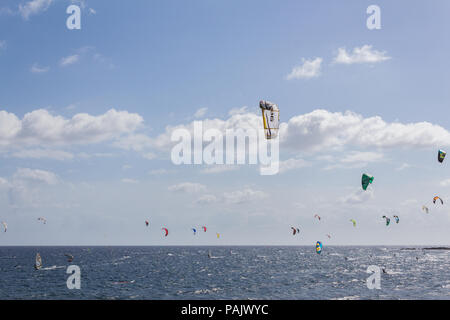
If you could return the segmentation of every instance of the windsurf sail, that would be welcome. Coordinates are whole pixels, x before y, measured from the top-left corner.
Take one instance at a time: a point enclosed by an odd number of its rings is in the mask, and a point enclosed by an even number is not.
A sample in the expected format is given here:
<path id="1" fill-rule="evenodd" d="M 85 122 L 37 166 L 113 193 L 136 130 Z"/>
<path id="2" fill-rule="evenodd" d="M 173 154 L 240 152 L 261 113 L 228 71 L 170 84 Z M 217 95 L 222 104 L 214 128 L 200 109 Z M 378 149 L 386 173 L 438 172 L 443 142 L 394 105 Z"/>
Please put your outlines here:
<path id="1" fill-rule="evenodd" d="M 35 260 L 35 264 L 34 266 L 36 270 L 39 270 L 42 266 L 42 259 L 39 253 L 37 253 L 36 256 Z"/>

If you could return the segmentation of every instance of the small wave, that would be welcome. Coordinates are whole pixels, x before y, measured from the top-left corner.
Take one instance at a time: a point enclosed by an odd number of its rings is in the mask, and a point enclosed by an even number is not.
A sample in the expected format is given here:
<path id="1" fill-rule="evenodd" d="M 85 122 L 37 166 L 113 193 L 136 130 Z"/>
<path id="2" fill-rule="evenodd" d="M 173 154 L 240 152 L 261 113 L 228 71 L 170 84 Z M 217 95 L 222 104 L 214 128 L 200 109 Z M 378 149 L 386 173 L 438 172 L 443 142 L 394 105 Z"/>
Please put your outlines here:
<path id="1" fill-rule="evenodd" d="M 54 265 L 54 266 L 43 268 L 40 269 L 43 270 L 47 270 L 45 271 L 49 270 L 53 270 L 67 267 L 65 266 L 58 266 Z"/>
<path id="2" fill-rule="evenodd" d="M 207 294 L 219 291 L 221 289 L 219 288 L 213 288 L 211 289 L 202 289 L 196 290 L 195 289 L 194 294 Z"/>
<path id="3" fill-rule="evenodd" d="M 334 298 L 331 300 L 357 300 L 361 298 L 357 295 L 353 296 L 349 296 Z"/>
<path id="4" fill-rule="evenodd" d="M 132 281 L 121 281 L 111 283 L 114 285 L 126 284 L 130 284 L 135 283 L 135 280 L 130 280 Z"/>

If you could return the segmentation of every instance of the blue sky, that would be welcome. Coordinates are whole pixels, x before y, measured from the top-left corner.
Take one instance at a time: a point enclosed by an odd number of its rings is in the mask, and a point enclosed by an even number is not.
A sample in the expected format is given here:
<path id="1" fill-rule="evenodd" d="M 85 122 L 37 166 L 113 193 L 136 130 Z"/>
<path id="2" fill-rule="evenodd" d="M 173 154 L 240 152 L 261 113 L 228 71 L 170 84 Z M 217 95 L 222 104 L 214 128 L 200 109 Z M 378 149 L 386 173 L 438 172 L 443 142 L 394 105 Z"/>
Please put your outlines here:
<path id="1" fill-rule="evenodd" d="M 126 4 L 122 1 L 25 0 L 0 2 L 0 219 L 8 224 L 8 232 L 1 234 L 0 241 L 4 245 L 39 244 L 149 244 L 313 244 L 317 239 L 334 244 L 449 244 L 450 211 L 446 207 L 450 184 L 447 162 L 437 163 L 437 149 L 450 146 L 448 107 L 450 78 L 448 1 L 397 1 L 313 1 L 135 1 Z M 171 164 L 169 135 L 174 126 L 189 128 L 193 120 L 203 120 L 208 126 L 220 128 L 251 123 L 260 126 L 258 103 L 263 98 L 277 103 L 281 111 L 280 148 L 282 171 L 275 176 L 261 176 L 256 165 L 215 168 Z M 381 30 L 369 30 L 366 26 L 367 6 L 374 4 L 381 8 Z M 66 9 L 71 3 L 81 7 L 81 30 L 68 30 Z M 362 172 L 374 174 L 375 181 L 366 194 L 359 190 Z M 385 227 L 381 215 L 400 215 L 401 224 Z M 193 237 L 189 229 L 207 224 L 209 232 Z M 431 201 L 435 194 L 444 198 L 444 207 L 435 206 Z M 290 226 L 299 226 L 302 231 L 300 238 L 290 235 Z M 170 236 L 163 239 L 161 227 L 169 228 Z M 43 226 L 36 219 L 44 215 L 48 222 Z M 349 221 L 352 217 L 359 222 L 355 230 Z M 315 212 L 323 217 L 319 224 L 313 217 Z M 431 209 L 428 215 L 421 210 L 423 204 Z M 152 221 L 149 229 L 144 226 L 145 219 Z M 332 239 L 325 241 L 325 234 L 332 234 Z"/>

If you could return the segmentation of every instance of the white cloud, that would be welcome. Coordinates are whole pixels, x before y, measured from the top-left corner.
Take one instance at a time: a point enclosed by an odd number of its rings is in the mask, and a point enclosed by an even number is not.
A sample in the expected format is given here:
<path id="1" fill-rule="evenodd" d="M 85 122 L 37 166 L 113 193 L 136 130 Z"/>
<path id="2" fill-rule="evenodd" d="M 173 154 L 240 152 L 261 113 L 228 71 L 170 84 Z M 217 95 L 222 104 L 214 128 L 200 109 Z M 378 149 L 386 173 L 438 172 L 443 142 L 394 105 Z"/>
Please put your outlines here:
<path id="1" fill-rule="evenodd" d="M 89 154 L 84 152 L 81 152 L 77 154 L 77 158 L 78 157 L 82 159 L 87 159 L 96 157 L 97 158 L 110 158 L 115 156 L 115 154 L 111 153 L 93 153 Z"/>
<path id="2" fill-rule="evenodd" d="M 75 114 L 71 119 L 67 119 L 61 116 L 54 116 L 44 109 L 40 109 L 25 114 L 21 121 L 16 115 L 4 111 L 0 111 L 0 145 L 5 146 L 23 147 L 35 145 L 39 146 L 48 145 L 61 145 L 97 143 L 118 138 L 124 134 L 128 134 L 134 132 L 142 124 L 143 119 L 140 115 L 128 113 L 127 111 L 118 111 L 111 109 L 102 115 L 94 116 L 84 113 Z"/>
<path id="3" fill-rule="evenodd" d="M 7 48 L 6 47 L 6 41 L 4 40 L 0 40 L 0 50 Z"/>
<path id="4" fill-rule="evenodd" d="M 63 57 L 60 61 L 60 65 L 64 67 L 75 63 L 79 61 L 79 57 L 81 57 L 77 54 L 73 54 L 75 55 L 66 56 L 68 57 Z"/>
<path id="5" fill-rule="evenodd" d="M 239 169 L 240 167 L 236 165 L 216 165 L 214 166 L 210 166 L 206 168 L 201 171 L 204 174 L 213 174 L 226 172 L 235 171 Z"/>
<path id="6" fill-rule="evenodd" d="M 232 108 L 228 113 L 229 116 L 231 116 L 235 114 L 243 114 L 248 113 L 248 107 L 246 106 L 244 106 L 240 108 Z"/>
<path id="7" fill-rule="evenodd" d="M 140 181 L 133 179 L 128 178 L 124 178 L 120 180 L 124 183 L 131 184 L 136 184 Z"/>
<path id="8" fill-rule="evenodd" d="M 26 159 L 24 158 L 39 159 L 43 159 L 64 160 L 69 160 L 74 158 L 74 154 L 67 152 L 58 150 L 40 149 L 25 149 L 12 153 L 12 157 Z"/>
<path id="9" fill-rule="evenodd" d="M 408 199 L 403 201 L 399 204 L 402 206 L 412 206 L 417 207 L 418 202 L 417 199 Z"/>
<path id="10" fill-rule="evenodd" d="M 326 170 L 341 168 L 345 169 L 360 168 L 367 166 L 370 163 L 377 162 L 385 160 L 383 153 L 375 152 L 368 152 L 352 151 L 350 152 L 346 152 L 343 156 L 326 158 L 328 162 L 334 163 L 324 168 Z"/>
<path id="11" fill-rule="evenodd" d="M 205 108 L 201 108 L 196 111 L 194 115 L 195 118 L 199 118 L 203 117 L 206 113 L 208 109 L 209 108 L 203 107 Z"/>
<path id="12" fill-rule="evenodd" d="M 50 68 L 48 67 L 41 67 L 37 64 L 36 63 L 34 64 L 33 65 L 30 70 L 33 73 L 43 73 L 48 72 Z"/>
<path id="13" fill-rule="evenodd" d="M 128 135 L 117 140 L 114 144 L 116 147 L 127 150 L 131 150 L 135 151 L 140 152 L 146 149 L 151 148 L 155 146 L 154 139 L 151 138 L 146 135 L 142 134 L 131 134 L 133 135 Z"/>
<path id="14" fill-rule="evenodd" d="M 219 202 L 219 200 L 216 196 L 209 194 L 205 194 L 207 195 L 203 195 L 196 200 L 195 203 L 198 204 L 203 205 L 215 203 Z"/>
<path id="15" fill-rule="evenodd" d="M 386 122 L 380 116 L 366 117 L 349 111 L 343 112 L 331 112 L 320 108 L 309 113 L 297 115 L 280 124 L 280 148 L 286 152 L 303 153 L 316 153 L 325 150 L 329 153 L 347 149 L 370 148 L 378 148 L 378 152 L 364 152 L 352 151 L 337 160 L 329 156 L 341 166 L 364 166 L 371 162 L 384 161 L 383 149 L 392 148 L 423 148 L 450 145 L 450 132 L 440 126 L 427 122 L 406 123 L 396 122 Z M 193 120 L 189 123 L 173 126 L 167 126 L 164 132 L 154 137 L 150 137 L 144 134 L 132 134 L 123 136 L 113 143 L 116 147 L 139 152 L 147 152 L 157 150 L 168 153 L 177 142 L 171 142 L 171 133 L 177 129 L 185 129 L 193 135 Z M 203 131 L 213 128 L 225 134 L 226 130 L 251 129 L 257 130 L 261 128 L 261 120 L 260 115 L 253 113 L 235 113 L 224 119 L 202 119 Z M 280 164 L 288 166 L 294 164 L 293 160 Z M 295 165 L 302 165 L 298 159 Z"/>
<path id="16" fill-rule="evenodd" d="M 347 204 L 359 204 L 367 201 L 373 198 L 374 196 L 373 190 L 368 188 L 367 190 L 358 189 L 357 191 L 353 192 L 350 194 L 341 198 L 340 202 Z"/>
<path id="17" fill-rule="evenodd" d="M 22 207 L 39 207 L 45 205 L 49 205 L 53 206 L 56 202 L 52 201 L 46 200 L 48 194 L 45 193 L 45 186 L 54 186 L 60 183 L 60 180 L 57 175 L 52 172 L 43 170 L 26 168 L 19 168 L 14 174 L 9 184 L 8 182 L 8 197 L 10 205 L 15 208 Z"/>
<path id="18" fill-rule="evenodd" d="M 287 80 L 295 79 L 308 78 L 312 78 L 317 77 L 321 74 L 320 73 L 321 64 L 323 60 L 323 59 L 318 57 L 312 60 L 306 60 L 302 57 L 302 65 L 298 66 L 295 66 L 289 75 L 287 75 Z"/>
<path id="19" fill-rule="evenodd" d="M 203 191 L 206 191 L 206 186 L 203 185 L 198 183 L 185 182 L 177 184 L 168 187 L 168 190 L 174 192 L 194 193 L 195 193 Z"/>
<path id="20" fill-rule="evenodd" d="M 319 151 L 327 148 L 338 149 L 345 146 L 391 148 L 395 147 L 404 148 L 416 148 L 440 145 L 450 145 L 450 134 L 446 129 L 428 122 L 421 122 L 405 124 L 397 122 L 388 123 L 378 116 L 365 118 L 360 115 L 350 112 L 331 112 L 319 109 L 306 114 L 295 116 L 287 122 L 280 125 L 280 137 L 282 146 L 301 151 Z"/>
<path id="21" fill-rule="evenodd" d="M 341 159 L 341 162 L 345 163 L 364 162 L 374 162 L 382 160 L 384 156 L 382 153 L 372 152 L 361 152 L 355 151 L 347 154 Z"/>
<path id="22" fill-rule="evenodd" d="M 145 159 L 150 160 L 152 160 L 156 158 L 156 154 L 155 154 L 151 152 L 148 152 L 142 155 Z"/>
<path id="23" fill-rule="evenodd" d="M 254 190 L 250 188 L 244 188 L 246 189 L 229 192 L 223 194 L 224 201 L 229 204 L 241 204 L 265 198 L 267 195 L 263 192 L 258 190 Z"/>
<path id="24" fill-rule="evenodd" d="M 148 172 L 149 175 L 163 175 L 168 173 L 171 172 L 165 169 L 155 169 Z"/>
<path id="25" fill-rule="evenodd" d="M 294 159 L 292 158 L 287 160 L 279 162 L 279 172 L 282 173 L 292 170 L 306 167 L 311 165 L 309 162 L 303 159 L 298 159 L 300 158 Z"/>
<path id="26" fill-rule="evenodd" d="M 339 48 L 337 56 L 334 59 L 334 63 L 344 64 L 367 63 L 375 63 L 385 61 L 391 59 L 390 57 L 386 56 L 386 52 L 382 52 L 375 50 L 373 50 L 371 45 L 365 45 L 359 48 L 357 47 L 354 48 L 352 53 L 348 53 L 345 48 Z"/>
<path id="27" fill-rule="evenodd" d="M 401 171 L 405 169 L 410 168 L 413 166 L 407 163 L 404 163 L 402 164 L 397 168 L 396 169 L 397 171 Z"/>
<path id="28" fill-rule="evenodd" d="M 58 183 L 59 180 L 57 176 L 53 173 L 48 171 L 36 169 L 24 168 L 19 168 L 16 172 L 13 177 L 13 180 L 18 181 L 30 181 L 39 183 L 43 183 L 51 185 Z"/>
<path id="29" fill-rule="evenodd" d="M 25 20 L 28 20 L 31 15 L 35 15 L 47 10 L 50 5 L 52 4 L 53 0 L 33 0 L 28 2 L 23 5 L 19 3 L 19 11 L 22 16 Z"/>

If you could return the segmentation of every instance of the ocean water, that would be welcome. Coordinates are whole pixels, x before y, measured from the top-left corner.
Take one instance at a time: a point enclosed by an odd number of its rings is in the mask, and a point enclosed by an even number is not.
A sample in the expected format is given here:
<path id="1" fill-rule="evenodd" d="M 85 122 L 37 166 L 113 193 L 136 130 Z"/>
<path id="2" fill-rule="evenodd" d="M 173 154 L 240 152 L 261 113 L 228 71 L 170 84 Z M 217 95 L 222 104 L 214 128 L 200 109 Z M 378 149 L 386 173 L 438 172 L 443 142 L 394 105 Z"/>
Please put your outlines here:
<path id="1" fill-rule="evenodd" d="M 315 254 L 315 246 L 289 247 L 256 247 L 0 247 L 0 299 L 196 299 L 287 299 L 291 300 L 302 299 L 450 299 L 450 250 L 426 250 L 422 248 L 380 247 L 325 247 L 321 255 Z M 366 280 L 370 275 L 366 271 L 369 265 L 375 265 L 385 269 L 386 273 L 381 273 L 381 289 L 367 289 Z M 65 284 L 70 275 L 66 273 L 68 265 L 78 265 L 81 271 L 81 288 L 69 290 Z M 33 268 L 36 252 L 42 256 L 43 268 L 38 271 Z M 71 253 L 75 258 L 72 263 L 68 263 L 64 253 Z M 207 257 L 209 251 L 213 257 Z"/>

